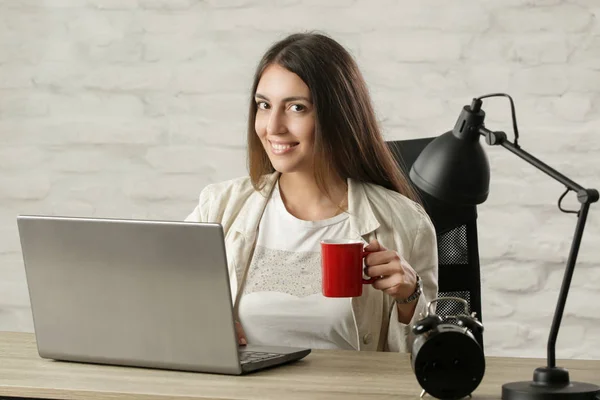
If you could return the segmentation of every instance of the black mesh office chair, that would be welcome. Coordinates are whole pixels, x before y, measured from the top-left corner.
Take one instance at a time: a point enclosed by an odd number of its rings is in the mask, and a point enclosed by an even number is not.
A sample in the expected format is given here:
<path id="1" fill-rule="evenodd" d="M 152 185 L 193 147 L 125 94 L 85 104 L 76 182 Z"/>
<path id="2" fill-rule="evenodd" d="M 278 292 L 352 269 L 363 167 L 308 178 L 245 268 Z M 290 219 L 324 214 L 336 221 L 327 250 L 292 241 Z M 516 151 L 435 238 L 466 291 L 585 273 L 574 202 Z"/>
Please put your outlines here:
<path id="1" fill-rule="evenodd" d="M 468 302 L 471 312 L 475 312 L 478 319 L 482 322 L 480 271 L 477 234 L 477 214 L 475 206 L 459 207 L 440 202 L 416 188 L 424 207 L 435 226 L 438 242 L 439 288 L 438 297 L 450 296 L 463 298 Z M 427 138 L 387 142 L 396 160 L 407 176 L 413 163 L 428 143 L 435 138 Z M 442 316 L 455 315 L 464 311 L 461 304 L 455 301 L 438 301 L 436 308 L 436 313 Z M 481 334 L 474 335 L 483 348 L 483 338 Z"/>

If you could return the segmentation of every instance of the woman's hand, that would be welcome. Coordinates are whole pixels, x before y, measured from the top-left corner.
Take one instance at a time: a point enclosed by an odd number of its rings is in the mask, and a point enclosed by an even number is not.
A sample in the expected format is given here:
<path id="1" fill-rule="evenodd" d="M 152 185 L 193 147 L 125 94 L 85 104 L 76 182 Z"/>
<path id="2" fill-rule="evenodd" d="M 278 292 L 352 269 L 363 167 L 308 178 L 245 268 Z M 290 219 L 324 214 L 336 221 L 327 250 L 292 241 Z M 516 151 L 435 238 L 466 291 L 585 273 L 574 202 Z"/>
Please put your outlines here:
<path id="1" fill-rule="evenodd" d="M 404 300 L 413 294 L 417 288 L 417 275 L 415 271 L 405 259 L 395 251 L 388 250 L 384 247 L 376 240 L 372 240 L 364 250 L 372 253 L 367 255 L 365 261 L 367 268 L 365 272 L 368 277 L 378 277 L 372 284 L 374 288 L 380 290 L 398 300 Z M 405 323 L 409 323 L 413 316 L 416 305 L 416 301 L 406 304 L 398 304 L 398 313 L 399 321 Z"/>
<path id="2" fill-rule="evenodd" d="M 235 327 L 239 345 L 244 346 L 247 344 L 247 340 L 242 326 L 240 322 L 236 320 L 235 323 Z"/>

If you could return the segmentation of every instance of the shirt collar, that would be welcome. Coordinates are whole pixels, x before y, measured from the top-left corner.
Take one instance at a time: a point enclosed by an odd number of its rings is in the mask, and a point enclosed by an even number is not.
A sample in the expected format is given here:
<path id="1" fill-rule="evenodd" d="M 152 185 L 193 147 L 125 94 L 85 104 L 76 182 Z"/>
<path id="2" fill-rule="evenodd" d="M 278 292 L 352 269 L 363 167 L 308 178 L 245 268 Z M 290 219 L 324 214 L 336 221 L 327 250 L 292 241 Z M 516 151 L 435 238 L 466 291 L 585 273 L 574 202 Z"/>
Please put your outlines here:
<path id="1" fill-rule="evenodd" d="M 245 236 L 250 236 L 256 233 L 265 208 L 280 174 L 276 172 L 264 176 L 264 187 L 259 191 L 254 190 L 243 205 L 231 228 Z"/>
<path id="2" fill-rule="evenodd" d="M 361 236 L 363 236 L 377 229 L 380 225 L 380 224 L 374 213 L 367 193 L 369 185 L 352 179 L 348 179 L 348 211 L 350 215 L 350 220 L 352 228 Z"/>

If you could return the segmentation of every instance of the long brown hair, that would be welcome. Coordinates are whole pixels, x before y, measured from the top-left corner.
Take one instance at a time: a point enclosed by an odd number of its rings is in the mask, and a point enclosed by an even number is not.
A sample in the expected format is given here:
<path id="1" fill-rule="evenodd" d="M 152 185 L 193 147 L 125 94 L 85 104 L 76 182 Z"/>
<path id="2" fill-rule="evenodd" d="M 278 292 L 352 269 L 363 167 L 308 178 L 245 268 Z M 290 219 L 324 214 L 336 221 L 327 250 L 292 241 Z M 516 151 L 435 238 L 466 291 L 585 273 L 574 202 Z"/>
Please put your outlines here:
<path id="1" fill-rule="evenodd" d="M 316 33 L 295 33 L 272 45 L 265 54 L 257 67 L 252 88 L 248 124 L 248 163 L 250 176 L 255 189 L 260 190 L 265 185 L 261 177 L 275 171 L 255 130 L 255 122 L 257 107 L 254 97 L 260 79 L 265 69 L 272 64 L 277 64 L 298 75 L 306 84 L 310 91 L 315 111 L 314 169 L 316 184 L 328 196 L 327 183 L 335 177 L 376 184 L 400 193 L 413 200 L 418 201 L 418 196 L 399 167 L 383 138 L 375 115 L 366 83 L 353 58 L 338 42 L 322 34 Z"/>

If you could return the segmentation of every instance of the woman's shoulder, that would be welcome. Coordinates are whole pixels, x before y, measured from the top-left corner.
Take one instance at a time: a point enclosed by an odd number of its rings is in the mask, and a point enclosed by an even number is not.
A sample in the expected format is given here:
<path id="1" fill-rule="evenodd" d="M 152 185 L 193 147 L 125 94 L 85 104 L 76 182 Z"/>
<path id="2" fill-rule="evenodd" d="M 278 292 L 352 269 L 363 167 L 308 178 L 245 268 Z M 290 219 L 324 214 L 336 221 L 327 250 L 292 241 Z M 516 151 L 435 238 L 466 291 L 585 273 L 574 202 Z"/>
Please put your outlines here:
<path id="1" fill-rule="evenodd" d="M 231 220 L 233 216 L 237 215 L 244 206 L 256 193 L 261 193 L 256 190 L 250 177 L 246 176 L 210 184 L 204 187 L 200 193 L 198 203 L 194 210 L 186 219 L 186 221 L 205 222 L 214 222 L 225 223 L 225 219 L 229 218 Z M 267 183 L 271 182 L 271 175 L 267 175 L 263 177 Z"/>
<path id="2" fill-rule="evenodd" d="M 388 189 L 377 184 L 363 183 L 365 187 L 365 191 L 374 210 L 378 214 L 383 217 L 380 221 L 387 220 L 393 225 L 398 219 L 404 228 L 410 231 L 418 230 L 425 225 L 432 227 L 433 225 L 429 216 L 421 204 L 396 191 Z"/>
<path id="3" fill-rule="evenodd" d="M 249 176 L 244 176 L 242 177 L 237 177 L 232 179 L 210 184 L 204 187 L 201 193 L 201 195 L 212 197 L 221 195 L 222 196 L 229 196 L 235 193 L 241 193 L 254 191 L 254 187 L 251 180 Z"/>
<path id="4" fill-rule="evenodd" d="M 200 194 L 200 203 L 208 201 L 220 203 L 222 201 L 230 202 L 239 199 L 245 199 L 257 192 L 257 190 L 249 176 L 245 176 L 210 184 L 204 187 Z M 273 173 L 270 175 L 264 175 L 262 178 L 263 182 L 267 184 L 263 186 L 269 186 L 268 184 L 274 177 Z"/>
<path id="5" fill-rule="evenodd" d="M 370 183 L 363 183 L 370 200 L 380 204 L 382 206 L 387 206 L 397 211 L 395 212 L 401 211 L 410 214 L 419 219 L 423 217 L 428 217 L 428 216 L 422 205 L 402 194 L 379 185 Z"/>

